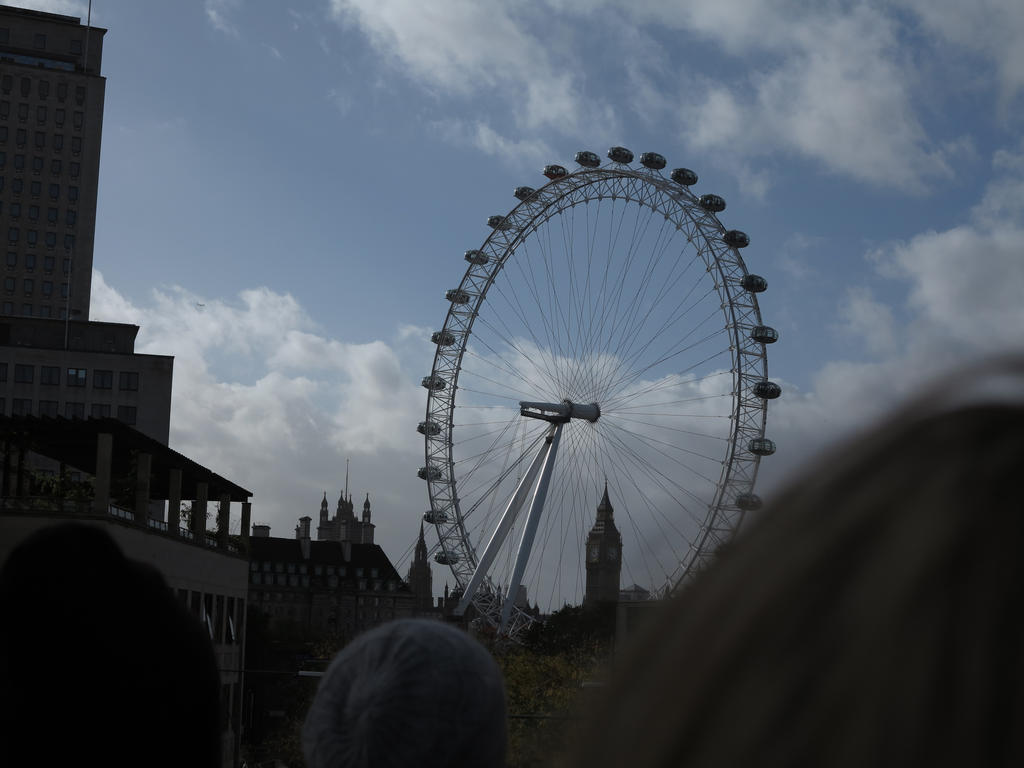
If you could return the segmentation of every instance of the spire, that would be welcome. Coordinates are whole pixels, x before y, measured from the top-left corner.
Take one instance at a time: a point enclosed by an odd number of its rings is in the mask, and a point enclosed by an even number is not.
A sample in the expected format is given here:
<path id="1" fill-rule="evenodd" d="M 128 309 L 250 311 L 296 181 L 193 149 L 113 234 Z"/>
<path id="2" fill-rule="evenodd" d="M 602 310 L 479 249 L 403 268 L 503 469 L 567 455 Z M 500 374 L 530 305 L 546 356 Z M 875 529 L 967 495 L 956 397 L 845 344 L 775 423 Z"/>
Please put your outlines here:
<path id="1" fill-rule="evenodd" d="M 608 494 L 607 481 L 605 478 L 605 482 L 603 496 L 597 507 L 597 520 L 611 519 L 613 515 L 613 509 Z"/>
<path id="2" fill-rule="evenodd" d="M 426 562 L 428 557 L 427 547 L 425 542 L 423 521 L 421 521 L 419 536 L 415 547 L 414 562 Z"/>
<path id="3" fill-rule="evenodd" d="M 346 467 L 345 486 L 343 494 L 343 498 L 348 498 L 349 474 L 349 460 L 347 457 L 346 462 Z"/>

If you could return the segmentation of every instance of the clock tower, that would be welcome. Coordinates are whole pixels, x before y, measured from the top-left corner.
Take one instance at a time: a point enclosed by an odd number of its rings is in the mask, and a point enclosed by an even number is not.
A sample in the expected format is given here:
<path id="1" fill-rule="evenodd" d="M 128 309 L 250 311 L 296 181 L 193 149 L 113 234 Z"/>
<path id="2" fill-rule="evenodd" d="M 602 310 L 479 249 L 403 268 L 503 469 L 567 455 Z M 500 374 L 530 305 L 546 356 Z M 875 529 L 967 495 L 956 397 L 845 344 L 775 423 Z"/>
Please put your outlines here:
<path id="1" fill-rule="evenodd" d="M 585 553 L 586 561 L 586 588 L 584 606 L 591 606 L 604 602 L 616 602 L 618 598 L 621 563 L 621 536 L 615 525 L 613 517 L 613 509 L 608 496 L 607 483 L 605 483 L 604 494 L 597 508 L 596 520 L 587 537 Z"/>

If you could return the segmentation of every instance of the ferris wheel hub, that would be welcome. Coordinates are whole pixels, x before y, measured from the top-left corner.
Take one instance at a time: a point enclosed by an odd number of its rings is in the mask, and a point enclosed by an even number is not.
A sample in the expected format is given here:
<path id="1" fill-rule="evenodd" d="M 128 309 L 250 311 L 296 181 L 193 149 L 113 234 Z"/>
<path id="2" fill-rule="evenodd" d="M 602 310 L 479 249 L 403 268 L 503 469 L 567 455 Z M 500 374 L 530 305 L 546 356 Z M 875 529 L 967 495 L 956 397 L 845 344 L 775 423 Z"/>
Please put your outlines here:
<path id="1" fill-rule="evenodd" d="M 563 424 L 568 422 L 572 419 L 583 419 L 592 423 L 597 422 L 601 414 L 601 410 L 598 403 L 578 404 L 567 399 L 559 403 L 530 402 L 520 401 L 520 416 L 539 419 L 554 423 Z"/>

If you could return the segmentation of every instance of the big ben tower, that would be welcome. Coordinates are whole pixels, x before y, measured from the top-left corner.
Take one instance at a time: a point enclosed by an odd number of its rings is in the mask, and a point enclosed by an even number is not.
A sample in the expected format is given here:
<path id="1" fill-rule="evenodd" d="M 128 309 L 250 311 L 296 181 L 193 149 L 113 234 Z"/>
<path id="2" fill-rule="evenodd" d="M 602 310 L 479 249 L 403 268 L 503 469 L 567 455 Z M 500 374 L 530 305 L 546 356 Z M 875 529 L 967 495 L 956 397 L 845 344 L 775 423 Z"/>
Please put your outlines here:
<path id="1" fill-rule="evenodd" d="M 615 525 L 613 517 L 613 509 L 608 496 L 607 483 L 605 483 L 604 494 L 597 508 L 596 520 L 588 535 L 586 545 L 586 588 L 584 606 L 593 606 L 603 602 L 616 602 L 618 598 L 621 563 L 621 536 Z"/>

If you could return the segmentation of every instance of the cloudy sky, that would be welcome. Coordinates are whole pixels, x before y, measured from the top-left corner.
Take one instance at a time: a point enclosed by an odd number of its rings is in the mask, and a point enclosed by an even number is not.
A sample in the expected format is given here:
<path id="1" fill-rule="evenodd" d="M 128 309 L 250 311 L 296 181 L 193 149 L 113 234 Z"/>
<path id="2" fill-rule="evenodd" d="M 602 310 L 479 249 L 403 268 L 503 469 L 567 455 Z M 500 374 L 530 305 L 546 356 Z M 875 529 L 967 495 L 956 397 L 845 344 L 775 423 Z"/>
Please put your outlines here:
<path id="1" fill-rule="evenodd" d="M 697 192 L 716 192 L 729 202 L 721 220 L 750 234 L 747 265 L 770 281 L 760 308 L 782 338 L 771 350 L 769 370 L 786 392 L 770 409 L 768 433 L 780 451 L 762 463 L 760 490 L 765 495 L 808 454 L 874 417 L 929 377 L 983 354 L 1022 348 L 1024 274 L 1024 6 L 1017 0 L 879 0 L 868 2 L 585 0 L 323 0 L 289 3 L 213 0 L 166 3 L 95 0 L 92 22 L 107 29 L 103 68 L 108 77 L 91 319 L 139 323 L 139 350 L 176 356 L 170 445 L 254 491 L 254 518 L 289 536 L 300 514 L 316 514 L 323 491 L 335 502 L 350 458 L 352 492 L 371 495 L 380 543 L 400 562 L 426 505 L 416 424 L 426 401 L 418 382 L 432 362 L 429 334 L 445 320 L 444 290 L 457 285 L 465 266 L 460 255 L 487 237 L 486 216 L 510 210 L 515 185 L 540 186 L 545 163 L 571 164 L 577 149 L 604 152 L 612 144 L 656 152 L 701 174 Z M 74 0 L 23 1 L 29 7 L 85 16 L 85 3 Z"/>

